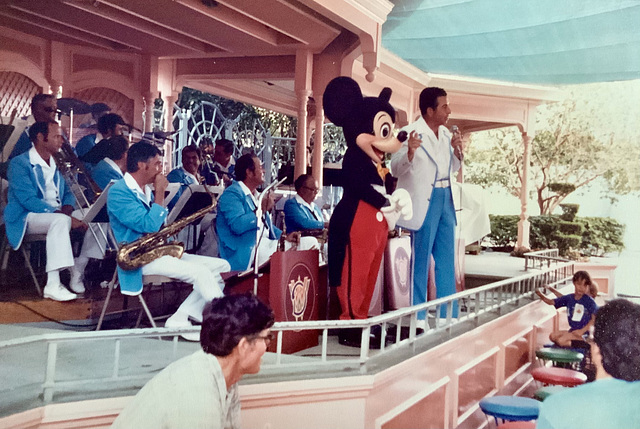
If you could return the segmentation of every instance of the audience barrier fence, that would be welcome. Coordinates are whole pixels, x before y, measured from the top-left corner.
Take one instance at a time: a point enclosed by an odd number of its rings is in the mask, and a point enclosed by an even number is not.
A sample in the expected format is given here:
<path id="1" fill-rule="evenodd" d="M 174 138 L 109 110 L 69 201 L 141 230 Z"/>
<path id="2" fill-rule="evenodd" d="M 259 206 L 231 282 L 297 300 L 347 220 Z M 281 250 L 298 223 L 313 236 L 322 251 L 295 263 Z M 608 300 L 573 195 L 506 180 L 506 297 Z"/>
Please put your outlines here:
<path id="1" fill-rule="evenodd" d="M 552 264 L 557 263 L 567 262 L 570 260 L 563 258 L 559 257 L 559 249 L 545 249 L 540 251 L 529 252 L 524 254 L 525 262 L 525 271 L 528 271 L 530 269 L 541 269 L 546 266 L 547 267 L 551 267 Z"/>
<path id="2" fill-rule="evenodd" d="M 379 358 L 420 352 L 427 339 L 439 334 L 451 336 L 456 325 L 471 322 L 471 327 L 480 325 L 480 317 L 490 313 L 499 316 L 532 301 L 536 288 L 561 285 L 570 281 L 574 271 L 574 262 L 559 261 L 554 257 L 550 257 L 549 267 L 534 273 L 528 273 L 468 290 L 423 304 L 401 309 L 364 320 L 342 321 L 338 320 L 291 322 L 277 322 L 271 330 L 276 334 L 276 352 L 264 359 L 260 375 L 304 373 L 310 371 L 317 374 L 319 368 L 330 368 L 334 373 L 350 369 L 365 373 L 369 362 L 379 362 Z M 157 364 L 158 354 L 163 353 L 167 364 L 183 356 L 185 350 L 179 350 L 179 336 L 183 333 L 199 331 L 196 327 L 177 329 L 160 328 L 152 329 L 136 329 L 45 334 L 14 339 L 0 342 L 0 357 L 6 357 L 9 352 L 16 356 L 25 356 L 19 347 L 30 346 L 29 353 L 34 349 L 41 350 L 42 356 L 29 356 L 30 361 L 43 360 L 44 381 L 35 383 L 36 397 L 41 393 L 44 403 L 51 403 L 55 392 L 68 392 L 94 385 L 104 387 L 105 383 L 114 382 L 146 381 L 162 369 L 143 364 L 141 373 L 133 373 L 130 365 L 121 369 L 121 345 L 124 340 L 172 338 L 153 347 L 154 359 Z M 99 354 L 99 366 L 104 377 L 96 377 L 97 373 L 82 377 L 57 378 L 57 368 L 65 358 L 60 358 L 60 348 L 71 343 L 85 348 L 98 341 L 113 342 L 112 357 Z M 287 331 L 318 330 L 320 337 L 320 352 L 313 356 L 295 356 L 282 354 L 282 340 Z M 329 336 L 331 331 L 344 328 L 362 328 L 361 352 L 347 357 L 342 353 L 334 355 L 328 352 Z M 395 329 L 395 336 L 388 346 L 383 340 L 380 350 L 370 350 L 369 338 L 371 328 L 378 325 L 386 334 L 394 326 L 408 326 L 408 338 L 401 336 L 401 329 Z M 26 386 L 6 385 L 0 388 L 0 393 L 4 396 Z M 459 303 L 460 311 L 457 318 L 452 317 L 454 301 Z M 418 314 L 423 311 L 427 314 L 426 323 L 419 320 Z M 446 309 L 446 317 L 438 318 L 442 308 Z"/>

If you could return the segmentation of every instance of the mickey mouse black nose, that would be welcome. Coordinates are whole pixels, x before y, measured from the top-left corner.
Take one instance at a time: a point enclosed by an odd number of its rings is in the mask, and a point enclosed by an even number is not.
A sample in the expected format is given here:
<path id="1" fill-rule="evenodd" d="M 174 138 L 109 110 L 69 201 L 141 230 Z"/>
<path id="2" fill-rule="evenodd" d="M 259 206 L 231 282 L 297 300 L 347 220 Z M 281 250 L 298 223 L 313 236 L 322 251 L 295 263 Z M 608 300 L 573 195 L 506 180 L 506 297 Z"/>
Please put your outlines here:
<path id="1" fill-rule="evenodd" d="M 402 131 L 398 133 L 397 139 L 401 142 L 405 142 L 403 141 L 407 140 L 408 135 L 406 131 Z"/>

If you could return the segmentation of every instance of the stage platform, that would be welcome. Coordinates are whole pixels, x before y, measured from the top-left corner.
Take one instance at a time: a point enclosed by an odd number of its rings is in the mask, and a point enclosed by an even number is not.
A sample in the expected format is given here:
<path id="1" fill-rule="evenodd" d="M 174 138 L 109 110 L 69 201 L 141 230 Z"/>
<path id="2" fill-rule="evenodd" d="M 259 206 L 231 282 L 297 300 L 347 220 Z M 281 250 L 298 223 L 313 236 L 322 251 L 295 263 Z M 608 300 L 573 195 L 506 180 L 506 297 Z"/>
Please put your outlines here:
<path id="1" fill-rule="evenodd" d="M 23 266 L 18 254 L 14 253 L 8 270 L 0 273 L 0 324 L 25 323 L 47 323 L 43 326 L 74 330 L 74 326 L 56 325 L 55 321 L 73 322 L 72 324 L 83 330 L 88 329 L 97 322 L 106 294 L 106 290 L 96 286 L 89 288 L 82 298 L 69 302 L 57 302 L 39 297 L 27 270 Z M 505 253 L 493 252 L 483 252 L 478 255 L 465 255 L 465 276 L 467 287 L 476 287 L 495 281 L 524 274 L 524 259 L 512 257 Z M 187 288 L 177 289 L 169 289 L 153 293 L 147 300 L 150 306 L 162 306 L 161 313 L 170 314 L 188 293 Z M 105 329 L 134 327 L 137 317 L 137 311 L 140 307 L 137 299 L 129 299 L 125 306 L 132 310 L 126 319 L 112 317 L 107 319 Z M 109 307 L 109 311 L 123 308 L 123 296 L 118 293 L 114 293 Z M 45 275 L 38 275 L 42 287 L 46 281 Z M 63 274 L 63 281 L 68 281 Z"/>

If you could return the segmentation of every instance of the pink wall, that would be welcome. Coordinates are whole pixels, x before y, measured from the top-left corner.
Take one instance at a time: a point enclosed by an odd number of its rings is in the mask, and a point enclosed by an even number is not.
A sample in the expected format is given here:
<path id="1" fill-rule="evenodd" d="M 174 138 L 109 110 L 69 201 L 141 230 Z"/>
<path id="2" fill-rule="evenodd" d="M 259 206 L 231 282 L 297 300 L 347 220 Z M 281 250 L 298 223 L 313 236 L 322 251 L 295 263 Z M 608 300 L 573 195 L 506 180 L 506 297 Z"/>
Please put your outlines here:
<path id="1" fill-rule="evenodd" d="M 548 335 L 564 315 L 539 301 L 535 301 L 518 310 L 376 374 L 314 380 L 305 380 L 242 385 L 240 390 L 243 410 L 243 426 L 247 428 L 400 428 L 404 427 L 423 428 L 477 428 L 485 426 L 487 421 L 476 404 L 482 397 L 496 393 L 517 394 L 528 387 L 531 381 L 529 373 L 535 350 L 548 341 Z M 130 398 L 107 399 L 66 404 L 56 404 L 1 419 L 0 428 L 19 427 L 105 427 Z"/>

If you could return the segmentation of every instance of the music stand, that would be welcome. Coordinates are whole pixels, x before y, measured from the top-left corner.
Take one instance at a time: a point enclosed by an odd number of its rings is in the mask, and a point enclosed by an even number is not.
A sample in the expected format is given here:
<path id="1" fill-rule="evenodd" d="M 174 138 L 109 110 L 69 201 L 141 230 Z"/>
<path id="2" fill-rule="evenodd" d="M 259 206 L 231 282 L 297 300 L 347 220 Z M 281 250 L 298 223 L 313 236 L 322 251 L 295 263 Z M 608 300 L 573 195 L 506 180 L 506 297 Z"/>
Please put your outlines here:
<path id="1" fill-rule="evenodd" d="M 222 187 L 207 187 L 207 190 L 203 185 L 192 184 L 184 188 L 184 190 L 173 208 L 169 213 L 164 224 L 170 225 L 174 222 L 192 214 L 212 204 L 212 199 L 221 193 L 223 189 Z M 186 242 L 190 242 L 187 248 L 191 249 L 197 246 L 198 231 L 196 227 L 193 229 L 185 229 L 187 235 L 180 238 Z M 192 224 L 188 228 L 196 226 Z M 198 219 L 199 223 L 202 219 Z M 213 197 L 211 194 L 215 194 Z"/>
<path id="2" fill-rule="evenodd" d="M 98 223 L 98 227 L 107 244 L 110 240 L 100 224 L 101 223 L 109 223 L 109 219 L 106 205 L 107 201 L 108 191 L 115 181 L 111 181 L 103 190 L 98 198 L 93 205 L 90 206 L 83 215 L 82 221 L 88 225 L 91 223 Z M 93 228 L 89 227 L 97 243 L 100 243 Z M 111 244 L 115 247 L 115 239 Z"/>
<path id="3" fill-rule="evenodd" d="M 181 185 L 180 183 L 169 183 L 165 191 L 165 194 L 163 207 L 167 207 L 168 205 L 173 199 L 179 190 Z"/>
<path id="4" fill-rule="evenodd" d="M 207 186 L 207 190 L 203 185 L 192 184 L 185 188 L 180 197 L 167 217 L 165 223 L 168 225 L 186 216 L 188 216 L 205 207 L 211 205 L 212 201 L 212 197 L 210 194 L 217 196 L 223 192 L 223 187 L 219 186 Z M 178 190 L 171 195 L 170 201 Z M 180 183 L 174 183 L 179 187 L 180 187 Z M 164 201 L 167 201 L 167 196 Z"/>

